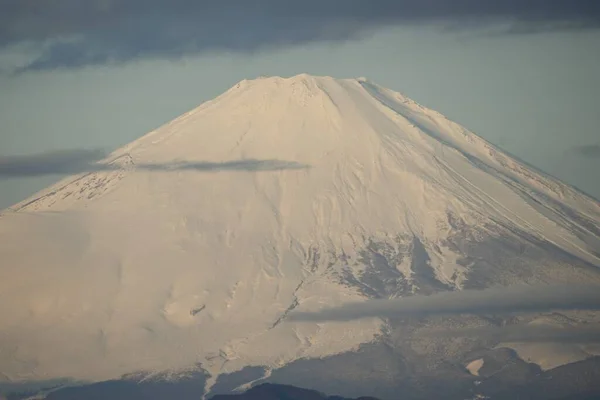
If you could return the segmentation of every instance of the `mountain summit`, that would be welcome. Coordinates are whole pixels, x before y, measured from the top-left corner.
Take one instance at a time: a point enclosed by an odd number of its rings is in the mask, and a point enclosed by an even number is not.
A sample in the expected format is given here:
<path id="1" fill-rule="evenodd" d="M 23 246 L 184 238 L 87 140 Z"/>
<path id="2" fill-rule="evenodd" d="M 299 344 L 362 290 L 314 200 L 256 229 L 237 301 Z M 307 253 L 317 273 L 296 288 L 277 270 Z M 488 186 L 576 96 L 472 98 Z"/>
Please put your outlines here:
<path id="1" fill-rule="evenodd" d="M 12 381 L 50 379 L 103 380 L 138 371 L 181 370 L 199 365 L 212 376 L 211 386 L 220 375 L 256 365 L 270 372 L 299 359 L 319 358 L 355 351 L 361 344 L 373 342 L 391 329 L 387 320 L 371 319 L 340 323 L 297 323 L 285 320 L 291 310 L 308 311 L 368 298 L 381 299 L 522 282 L 600 282 L 600 203 L 519 161 L 458 124 L 400 94 L 363 79 L 339 79 L 301 75 L 289 78 L 272 77 L 241 81 L 224 93 L 111 154 L 96 170 L 72 176 L 5 211 L 0 218 L 0 329 L 3 346 L 0 368 L 5 378 Z"/>

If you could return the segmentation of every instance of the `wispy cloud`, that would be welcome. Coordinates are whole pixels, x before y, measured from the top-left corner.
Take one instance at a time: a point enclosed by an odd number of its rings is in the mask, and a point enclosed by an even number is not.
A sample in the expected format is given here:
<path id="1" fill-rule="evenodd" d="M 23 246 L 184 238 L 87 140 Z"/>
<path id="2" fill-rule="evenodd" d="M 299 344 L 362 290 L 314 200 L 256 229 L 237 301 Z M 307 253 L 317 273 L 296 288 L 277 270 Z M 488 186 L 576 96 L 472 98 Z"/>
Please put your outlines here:
<path id="1" fill-rule="evenodd" d="M 575 147 L 571 149 L 571 153 L 588 158 L 600 158 L 600 144 L 593 144 L 589 145 L 584 145 Z"/>
<path id="2" fill-rule="evenodd" d="M 0 178 L 25 177 L 49 175 L 74 174 L 88 172 L 120 170 L 124 168 L 116 163 L 99 163 L 106 155 L 102 150 L 73 149 L 19 156 L 10 156 L 0 157 Z M 243 159 L 223 162 L 182 161 L 165 163 L 137 163 L 130 167 L 135 170 L 158 171 L 179 171 L 183 170 L 205 172 L 232 171 L 271 171 L 289 169 L 301 169 L 308 168 L 308 165 L 291 161 L 273 159 L 269 160 Z"/>
<path id="3" fill-rule="evenodd" d="M 48 1 L 26 0 L 4 0 L 0 6 L 0 49 L 24 43 L 38 45 L 39 55 L 24 69 L 33 70 L 127 62 L 141 58 L 156 58 L 171 59 L 212 51 L 255 52 L 260 50 L 320 41 L 337 41 L 350 40 L 383 27 L 402 24 L 446 23 L 472 25 L 502 22 L 516 22 L 515 29 L 510 33 L 530 33 L 543 30 L 578 29 L 596 28 L 600 26 L 600 3 L 595 0 L 384 0 L 364 1 L 360 0 L 298 1 L 260 0 L 235 1 L 231 0 L 174 0 L 170 1 L 148 0 L 62 0 Z"/>
<path id="4" fill-rule="evenodd" d="M 470 314 L 543 312 L 555 310 L 564 310 L 583 309 L 600 310 L 600 286 L 576 286 L 564 285 L 530 286 L 521 285 L 510 287 L 481 290 L 469 290 L 453 292 L 444 292 L 428 296 L 420 295 L 397 299 L 387 300 L 369 300 L 364 302 L 347 304 L 339 307 L 325 309 L 313 312 L 297 312 L 290 314 L 289 321 L 343 321 L 373 317 L 398 317 Z"/>
<path id="5" fill-rule="evenodd" d="M 85 149 L 67 149 L 26 155 L 8 156 L 0 156 L 0 177 L 12 177 L 35 176 L 73 173 L 86 171 L 98 167 L 93 164 L 102 159 L 107 155 L 103 150 Z"/>
<path id="6" fill-rule="evenodd" d="M 134 169 L 154 171 L 178 171 L 176 170 L 204 171 L 208 172 L 213 171 L 272 171 L 283 170 L 304 169 L 309 168 L 309 165 L 291 161 L 272 159 L 264 160 L 248 159 L 223 162 L 189 162 L 155 163 L 148 163 L 136 164 Z M 107 169 L 115 169 L 111 167 Z"/>
<path id="7" fill-rule="evenodd" d="M 532 324 L 510 325 L 500 327 L 485 327 L 461 329 L 450 329 L 424 330 L 419 332 L 420 337 L 474 337 L 490 339 L 499 342 L 518 342 L 522 343 L 527 342 L 578 343 L 596 343 L 600 342 L 600 325 L 596 324 L 586 324 L 570 326 L 534 325 Z"/>

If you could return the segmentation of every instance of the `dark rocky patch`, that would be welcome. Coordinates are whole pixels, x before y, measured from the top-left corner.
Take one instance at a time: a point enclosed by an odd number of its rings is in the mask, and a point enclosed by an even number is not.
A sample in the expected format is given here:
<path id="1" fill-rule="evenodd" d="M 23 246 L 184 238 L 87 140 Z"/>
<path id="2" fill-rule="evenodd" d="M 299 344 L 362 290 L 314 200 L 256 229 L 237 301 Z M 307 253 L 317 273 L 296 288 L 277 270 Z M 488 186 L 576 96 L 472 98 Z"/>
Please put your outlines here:
<path id="1" fill-rule="evenodd" d="M 66 387 L 50 392 L 44 399 L 51 400 L 162 400 L 166 399 L 189 400 L 197 400 L 203 396 L 207 376 L 204 372 L 200 371 L 168 379 L 164 375 L 150 378 L 137 376 L 126 377 L 120 380 L 113 380 L 78 386 Z"/>
<path id="2" fill-rule="evenodd" d="M 211 400 L 354 400 L 352 399 L 336 396 L 329 396 L 314 390 L 304 389 L 288 385 L 272 384 L 262 384 L 252 388 L 241 394 L 219 395 L 212 397 Z M 361 397 L 355 400 L 378 400 L 371 397 Z"/>
<path id="3" fill-rule="evenodd" d="M 539 400 L 596 399 L 600 399 L 600 357 L 594 357 L 582 361 L 561 366 L 541 373 L 524 382 L 517 385 L 512 385 L 501 391 L 494 398 L 494 400 L 523 399 Z"/>
<path id="4" fill-rule="evenodd" d="M 412 250 L 411 248 L 412 257 L 411 270 L 413 271 L 413 275 L 412 279 L 415 286 L 417 286 L 419 294 L 431 294 L 436 292 L 452 290 L 453 288 L 439 281 L 436 276 L 433 268 L 430 263 L 430 258 L 425 248 L 419 238 L 415 236 L 412 240 Z"/>

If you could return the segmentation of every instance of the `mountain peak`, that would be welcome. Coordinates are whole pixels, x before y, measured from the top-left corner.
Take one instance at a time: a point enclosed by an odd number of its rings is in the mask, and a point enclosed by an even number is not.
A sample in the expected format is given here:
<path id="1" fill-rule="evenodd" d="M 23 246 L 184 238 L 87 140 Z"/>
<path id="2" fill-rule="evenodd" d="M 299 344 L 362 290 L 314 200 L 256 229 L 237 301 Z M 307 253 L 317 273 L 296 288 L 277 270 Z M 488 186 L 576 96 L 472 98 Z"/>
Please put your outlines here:
<path id="1" fill-rule="evenodd" d="M 0 360 L 0 370 L 11 378 L 29 373 L 46 379 L 71 377 L 76 380 L 107 379 L 134 371 L 176 369 L 200 364 L 214 377 L 252 365 L 274 369 L 300 358 L 316 358 L 349 351 L 376 339 L 385 327 L 382 319 L 353 321 L 351 325 L 289 322 L 286 317 L 293 310 L 309 311 L 368 298 L 386 298 L 527 281 L 573 280 L 600 281 L 593 266 L 600 266 L 600 205 L 569 186 L 533 170 L 461 126 L 397 93 L 363 79 L 338 79 L 302 74 L 287 78 L 273 77 L 242 81 L 223 94 L 120 149 L 96 169 L 72 176 L 23 202 L 0 220 L 0 283 L 0 332 L 8 354 Z"/>
<path id="2" fill-rule="evenodd" d="M 330 76 L 320 75 L 313 75 L 306 73 L 299 73 L 299 74 L 288 76 L 284 76 L 274 75 L 272 76 L 262 75 L 254 79 L 250 79 L 250 81 L 276 81 L 282 83 L 292 83 L 312 81 L 327 80 L 338 80 L 335 78 Z"/>
<path id="3" fill-rule="evenodd" d="M 367 78 L 363 77 L 339 79 L 331 76 L 321 75 L 313 75 L 306 73 L 302 73 L 286 77 L 284 76 L 261 76 L 251 79 L 245 79 L 238 82 L 232 87 L 239 87 L 247 85 L 275 85 L 278 87 L 292 86 L 300 84 L 313 86 L 325 85 L 329 85 L 341 82 L 369 82 Z"/>

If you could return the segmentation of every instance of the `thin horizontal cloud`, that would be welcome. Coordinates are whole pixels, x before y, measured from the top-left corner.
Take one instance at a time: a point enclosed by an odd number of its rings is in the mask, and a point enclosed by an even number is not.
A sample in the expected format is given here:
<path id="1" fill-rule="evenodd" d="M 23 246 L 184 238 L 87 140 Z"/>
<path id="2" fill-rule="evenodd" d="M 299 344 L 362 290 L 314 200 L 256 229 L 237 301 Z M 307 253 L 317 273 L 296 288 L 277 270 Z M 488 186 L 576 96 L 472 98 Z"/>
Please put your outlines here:
<path id="1" fill-rule="evenodd" d="M 471 26 L 501 22 L 514 22 L 515 29 L 509 33 L 531 33 L 538 30 L 586 29 L 600 27 L 600 2 L 593 0 L 381 0 L 365 1 L 360 0 L 298 1 L 262 0 L 235 1 L 231 0 L 174 0 L 170 1 L 148 0 L 62 0 L 48 1 L 26 0 L 4 0 L 0 6 L 0 49 L 24 43 L 38 44 L 39 54 L 24 70 L 83 67 L 89 65 L 124 63 L 141 58 L 173 59 L 211 51 L 254 52 L 266 49 L 304 44 L 313 42 L 351 40 L 384 27 L 403 24 L 449 23 L 455 26 Z"/>
<path id="2" fill-rule="evenodd" d="M 557 31 L 578 31 L 592 29 L 597 29 L 599 25 L 597 20 L 589 19 L 587 20 L 574 20 L 552 21 L 526 21 L 513 23 L 505 30 L 501 33 L 519 35 L 534 34 Z"/>
<path id="3" fill-rule="evenodd" d="M 488 339 L 500 342 L 516 342 L 523 343 L 527 342 L 578 343 L 600 343 L 600 324 L 584 324 L 568 326 L 536 325 L 528 324 L 526 325 L 509 325 L 501 327 L 486 327 L 459 329 L 448 329 L 424 330 L 419 332 L 419 337 L 435 337 L 440 338 L 463 337 L 475 337 Z"/>
<path id="4" fill-rule="evenodd" d="M 88 172 L 111 171 L 124 169 L 116 163 L 99 163 L 106 155 L 102 150 L 72 149 L 21 156 L 10 156 L 0 157 L 0 178 L 29 177 L 35 176 L 75 174 Z M 185 161 L 165 163 L 137 163 L 128 168 L 135 170 L 158 171 L 190 171 L 207 172 L 230 171 L 271 171 L 289 169 L 299 169 L 308 168 L 308 165 L 291 161 L 277 160 L 244 159 L 222 162 L 211 162 Z"/>
<path id="5" fill-rule="evenodd" d="M 587 145 L 577 146 L 571 149 L 571 153 L 588 158 L 600 158 L 600 144 L 590 144 L 592 145 Z"/>
<path id="6" fill-rule="evenodd" d="M 16 177 L 64 174 L 86 171 L 92 168 L 98 168 L 93 164 L 106 156 L 105 151 L 94 149 L 68 149 L 64 150 L 51 151 L 27 155 L 9 156 L 0 156 L 0 177 Z"/>
<path id="7" fill-rule="evenodd" d="M 437 315 L 524 313 L 531 312 L 543 312 L 555 310 L 575 310 L 579 309 L 600 310 L 600 287 L 594 286 L 575 286 L 565 285 L 531 286 L 520 285 L 502 288 L 493 288 L 482 290 L 469 290 L 454 292 L 444 292 L 428 296 L 417 295 L 404 298 L 387 300 L 369 300 L 364 302 L 347 304 L 339 307 L 325 309 L 313 312 L 298 312 L 290 314 L 289 321 L 344 321 L 374 317 L 392 318 L 397 317 L 417 317 Z"/>

